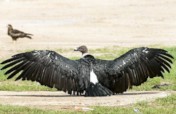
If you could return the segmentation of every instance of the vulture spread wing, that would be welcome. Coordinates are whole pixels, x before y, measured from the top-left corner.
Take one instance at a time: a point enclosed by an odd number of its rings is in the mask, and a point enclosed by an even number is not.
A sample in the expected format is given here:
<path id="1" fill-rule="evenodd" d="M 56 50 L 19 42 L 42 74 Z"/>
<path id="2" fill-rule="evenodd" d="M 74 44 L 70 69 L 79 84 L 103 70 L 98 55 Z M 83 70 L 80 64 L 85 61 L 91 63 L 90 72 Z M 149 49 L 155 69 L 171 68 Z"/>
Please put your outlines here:
<path id="1" fill-rule="evenodd" d="M 158 76 L 164 77 L 163 76 L 163 74 L 165 70 L 169 72 L 170 70 L 172 61 L 171 60 L 173 57 L 164 50 L 160 49 L 148 48 L 142 47 L 140 48 L 136 48 L 129 51 L 123 55 L 116 59 L 111 61 L 100 60 L 96 60 L 94 67 L 96 73 L 98 78 L 102 84 L 103 85 L 110 89 L 112 92 L 117 93 L 121 93 L 132 87 L 133 85 L 137 86 L 141 84 L 146 81 L 148 77 L 152 78 Z"/>
<path id="2" fill-rule="evenodd" d="M 75 93 L 75 91 L 79 93 L 78 91 L 80 87 L 79 86 L 79 80 L 78 73 L 79 75 L 78 68 L 78 61 L 74 61 L 66 58 L 60 55 L 53 51 L 49 51 L 45 50 L 47 51 L 35 51 L 18 54 L 9 59 L 6 60 L 1 63 L 2 64 L 7 64 L 1 69 L 5 69 L 9 67 L 11 68 L 4 74 L 9 74 L 8 79 L 12 78 L 13 77 L 18 73 L 21 72 L 21 74 L 15 79 L 17 80 L 21 79 L 24 80 L 38 81 L 41 85 L 45 85 L 50 87 L 54 87 L 58 89 L 59 90 L 68 91 L 69 94 L 73 94 L 70 92 L 74 91 Z"/>

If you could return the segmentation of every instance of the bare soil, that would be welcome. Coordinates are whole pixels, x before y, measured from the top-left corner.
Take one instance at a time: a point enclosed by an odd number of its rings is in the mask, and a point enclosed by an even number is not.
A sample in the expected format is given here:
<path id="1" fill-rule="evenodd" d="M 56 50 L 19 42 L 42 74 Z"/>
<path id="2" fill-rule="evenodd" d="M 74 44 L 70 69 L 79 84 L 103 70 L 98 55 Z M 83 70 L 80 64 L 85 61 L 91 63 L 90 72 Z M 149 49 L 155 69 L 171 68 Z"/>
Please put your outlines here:
<path id="1" fill-rule="evenodd" d="M 162 98 L 167 96 L 171 94 L 173 92 L 171 91 L 139 91 L 127 92 L 123 94 L 113 95 L 114 96 L 98 97 L 93 97 L 75 96 L 71 96 L 63 92 L 58 92 L 38 91 L 30 91 L 24 92 L 4 91 L 0 91 L 0 104 L 7 105 L 14 105 L 32 107 L 46 109 L 56 109 L 54 110 L 65 109 L 84 110 L 88 110 L 93 109 L 89 107 L 92 106 L 124 106 L 129 105 L 142 101 L 147 101 L 149 102 L 157 98 Z"/>
<path id="2" fill-rule="evenodd" d="M 36 49 L 49 49 L 53 50 L 59 48 L 74 48 L 80 45 L 86 45 L 90 48 L 97 48 L 115 46 L 133 47 L 142 46 L 160 45 L 169 46 L 175 46 L 176 42 L 176 0 L 154 0 L 154 1 L 138 0 L 67 0 L 0 0 L 0 58 L 3 59 L 18 52 Z M 152 92 L 128 92 L 122 95 L 118 95 L 107 97 L 74 97 L 61 92 L 12 92 L 0 91 L 0 103 L 5 105 L 7 104 L 14 105 L 38 107 L 59 109 L 57 108 L 66 108 L 70 107 L 76 109 L 81 109 L 78 107 L 91 106 L 112 106 L 127 105 L 144 100 L 151 100 L 160 97 L 165 97 L 171 93 L 166 91 Z M 14 45 L 11 39 L 7 34 L 7 24 L 12 24 L 16 28 L 23 31 L 34 34 L 33 39 L 32 40 L 26 39 L 19 39 Z"/>
<path id="3" fill-rule="evenodd" d="M 159 45 L 172 46 L 176 44 L 176 4 L 175 0 L 157 0 L 153 1 L 139 0 L 125 0 L 123 1 L 115 0 L 51 0 L 53 1 L 48 0 L 1 0 L 0 3 L 0 56 L 3 57 L 6 55 L 10 56 L 20 50 L 46 49 L 67 48 L 74 48 L 80 45 L 86 44 L 90 48 L 94 48 L 114 46 L 134 47 L 141 46 Z M 23 31 L 34 34 L 33 38 L 32 40 L 26 39 L 27 38 L 18 40 L 16 44 L 13 44 L 11 38 L 7 34 L 7 24 L 12 24 L 16 28 Z"/>

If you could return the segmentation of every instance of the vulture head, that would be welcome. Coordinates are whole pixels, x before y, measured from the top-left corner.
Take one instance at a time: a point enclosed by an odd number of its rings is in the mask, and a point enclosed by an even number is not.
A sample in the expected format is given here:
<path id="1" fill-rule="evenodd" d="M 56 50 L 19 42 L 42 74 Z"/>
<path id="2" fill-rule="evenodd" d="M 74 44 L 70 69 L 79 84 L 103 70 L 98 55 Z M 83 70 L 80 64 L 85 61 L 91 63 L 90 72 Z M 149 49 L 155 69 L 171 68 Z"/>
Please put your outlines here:
<path id="1" fill-rule="evenodd" d="M 88 50 L 86 46 L 85 45 L 81 45 L 83 46 L 80 46 L 75 49 L 74 50 L 74 51 L 78 51 L 82 53 L 82 55 L 89 53 L 88 52 Z"/>

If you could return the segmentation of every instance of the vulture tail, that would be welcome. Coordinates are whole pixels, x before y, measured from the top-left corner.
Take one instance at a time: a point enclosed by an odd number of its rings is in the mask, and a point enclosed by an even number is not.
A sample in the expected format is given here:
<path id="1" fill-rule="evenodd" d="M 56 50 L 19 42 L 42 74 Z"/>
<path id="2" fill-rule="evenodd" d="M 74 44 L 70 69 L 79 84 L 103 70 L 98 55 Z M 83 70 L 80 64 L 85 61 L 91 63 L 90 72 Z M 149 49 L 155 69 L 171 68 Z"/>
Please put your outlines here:
<path id="1" fill-rule="evenodd" d="M 113 94 L 112 91 L 111 91 L 107 88 L 103 86 L 99 83 L 94 84 L 92 83 L 91 82 L 89 86 L 86 90 L 85 96 L 109 96 Z"/>

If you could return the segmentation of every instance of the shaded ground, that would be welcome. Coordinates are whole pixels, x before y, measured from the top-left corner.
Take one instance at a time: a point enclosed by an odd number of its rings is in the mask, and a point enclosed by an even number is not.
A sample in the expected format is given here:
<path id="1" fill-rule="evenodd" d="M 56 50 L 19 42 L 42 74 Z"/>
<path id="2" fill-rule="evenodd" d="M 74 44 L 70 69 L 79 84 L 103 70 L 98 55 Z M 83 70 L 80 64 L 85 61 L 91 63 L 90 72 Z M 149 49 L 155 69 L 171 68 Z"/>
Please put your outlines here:
<path id="1" fill-rule="evenodd" d="M 159 98 L 165 97 L 171 94 L 173 92 L 169 91 L 145 91 L 125 92 L 127 93 L 112 96 L 102 97 L 93 97 L 75 96 L 71 96 L 63 92 L 57 92 L 37 91 L 22 92 L 6 91 L 0 91 L 0 104 L 7 105 L 12 105 L 25 106 L 38 108 L 49 109 L 57 109 L 55 110 L 62 109 L 75 109 L 75 110 L 79 109 L 83 109 L 90 106 L 123 106 L 132 104 L 136 103 L 140 101 L 149 101 Z"/>

